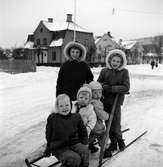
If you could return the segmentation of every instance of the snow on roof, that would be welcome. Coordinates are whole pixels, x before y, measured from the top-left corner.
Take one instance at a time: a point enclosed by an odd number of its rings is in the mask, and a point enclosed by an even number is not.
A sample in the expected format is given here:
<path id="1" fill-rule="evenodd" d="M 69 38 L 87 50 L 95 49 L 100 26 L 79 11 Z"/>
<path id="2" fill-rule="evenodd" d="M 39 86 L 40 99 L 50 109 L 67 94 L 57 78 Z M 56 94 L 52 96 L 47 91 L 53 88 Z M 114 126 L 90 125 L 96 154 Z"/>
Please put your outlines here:
<path id="1" fill-rule="evenodd" d="M 28 49 L 32 49 L 34 45 L 34 42 L 28 41 L 27 41 L 24 46 L 24 48 Z"/>
<path id="2" fill-rule="evenodd" d="M 61 38 L 57 40 L 53 40 L 50 44 L 49 46 L 52 47 L 62 46 L 63 42 L 63 39 Z"/>
<path id="3" fill-rule="evenodd" d="M 75 29 L 77 31 L 86 32 L 90 32 L 88 30 L 84 28 L 73 22 L 65 22 L 61 24 L 62 23 L 54 22 L 42 21 L 45 26 L 51 31 L 59 31 L 69 29 L 70 30 L 74 30 Z"/>
<path id="4" fill-rule="evenodd" d="M 99 37 L 95 39 L 95 44 L 99 43 L 97 42 L 100 41 L 101 37 Z"/>
<path id="5" fill-rule="evenodd" d="M 136 43 L 136 41 L 122 41 L 121 45 L 126 49 L 131 49 Z"/>
<path id="6" fill-rule="evenodd" d="M 159 56 L 155 53 L 150 53 L 152 52 L 148 53 L 147 52 L 146 56 L 153 57 L 157 57 Z"/>

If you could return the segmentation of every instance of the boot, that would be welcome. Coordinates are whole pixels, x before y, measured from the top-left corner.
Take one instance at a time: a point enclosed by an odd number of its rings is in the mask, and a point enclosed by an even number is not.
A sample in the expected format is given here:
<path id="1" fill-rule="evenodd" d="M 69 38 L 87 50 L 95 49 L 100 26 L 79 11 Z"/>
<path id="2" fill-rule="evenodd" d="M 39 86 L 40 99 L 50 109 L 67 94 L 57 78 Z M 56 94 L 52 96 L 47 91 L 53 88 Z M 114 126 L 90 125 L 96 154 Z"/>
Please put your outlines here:
<path id="1" fill-rule="evenodd" d="M 112 157 L 112 154 L 110 150 L 108 149 L 107 148 L 104 152 L 104 154 L 103 158 L 107 158 Z"/>
<path id="2" fill-rule="evenodd" d="M 108 149 L 108 150 L 112 151 L 112 152 L 117 150 L 117 143 L 112 143 L 112 141 Z"/>
<path id="3" fill-rule="evenodd" d="M 119 150 L 122 151 L 124 150 L 126 146 L 123 139 L 122 139 L 118 140 L 118 142 Z"/>
<path id="4" fill-rule="evenodd" d="M 92 154 L 93 153 L 94 153 L 98 151 L 99 150 L 97 146 L 96 148 L 92 142 L 91 145 L 90 143 L 88 147 Z"/>

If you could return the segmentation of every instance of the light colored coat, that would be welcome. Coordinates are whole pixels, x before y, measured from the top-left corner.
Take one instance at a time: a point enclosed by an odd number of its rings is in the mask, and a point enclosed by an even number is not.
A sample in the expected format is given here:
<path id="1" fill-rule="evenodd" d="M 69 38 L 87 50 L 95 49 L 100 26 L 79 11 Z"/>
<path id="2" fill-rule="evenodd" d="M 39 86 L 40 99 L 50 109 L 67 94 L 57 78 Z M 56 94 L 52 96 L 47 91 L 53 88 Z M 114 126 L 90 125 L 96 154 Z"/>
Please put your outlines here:
<path id="1" fill-rule="evenodd" d="M 92 99 L 91 102 L 92 106 L 93 104 L 94 110 L 95 112 L 97 117 L 97 121 L 95 126 L 93 130 L 91 131 L 96 134 L 100 134 L 104 132 L 106 129 L 105 123 L 104 121 L 108 120 L 109 116 L 109 115 L 108 113 L 104 111 L 104 107 L 102 102 L 99 100 Z"/>
<path id="2" fill-rule="evenodd" d="M 86 126 L 88 135 L 89 137 L 90 133 L 95 126 L 97 119 L 96 114 L 94 110 L 94 108 L 92 104 L 90 104 L 85 107 L 80 108 L 79 110 L 79 114 L 80 114 L 85 126 Z M 77 102 L 78 101 L 74 102 L 73 107 L 71 112 L 74 113 L 78 112 L 77 109 Z"/>

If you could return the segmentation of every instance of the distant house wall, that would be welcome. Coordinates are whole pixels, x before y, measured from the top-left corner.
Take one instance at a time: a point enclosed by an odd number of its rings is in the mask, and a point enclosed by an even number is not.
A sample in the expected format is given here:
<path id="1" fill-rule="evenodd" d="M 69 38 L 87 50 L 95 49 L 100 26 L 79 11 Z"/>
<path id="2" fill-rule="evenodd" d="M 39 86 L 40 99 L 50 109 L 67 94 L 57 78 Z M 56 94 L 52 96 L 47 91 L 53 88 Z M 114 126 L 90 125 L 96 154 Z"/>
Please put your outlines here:
<path id="1" fill-rule="evenodd" d="M 96 44 L 96 53 L 94 58 L 94 62 L 97 64 L 103 64 L 103 65 L 105 64 L 105 60 L 106 56 L 109 52 L 109 51 L 117 48 L 120 46 L 109 36 L 107 35 L 109 34 L 105 34 L 101 37 L 102 38 L 98 40 Z"/>
<path id="2" fill-rule="evenodd" d="M 58 47 L 50 47 L 48 51 L 48 56 L 49 54 L 48 59 L 48 64 L 52 65 L 56 65 L 62 63 L 62 47 L 60 46 Z"/>
<path id="3" fill-rule="evenodd" d="M 33 72 L 36 72 L 36 65 L 34 61 L 30 60 L 1 60 L 0 63 L 0 71 L 1 71 L 14 74 L 17 73 Z"/>
<path id="4" fill-rule="evenodd" d="M 50 42 L 52 41 L 53 33 L 48 30 L 43 24 L 41 21 L 38 27 L 37 27 L 34 33 L 34 45 L 37 46 L 49 46 Z M 40 40 L 40 45 L 39 43 Z"/>

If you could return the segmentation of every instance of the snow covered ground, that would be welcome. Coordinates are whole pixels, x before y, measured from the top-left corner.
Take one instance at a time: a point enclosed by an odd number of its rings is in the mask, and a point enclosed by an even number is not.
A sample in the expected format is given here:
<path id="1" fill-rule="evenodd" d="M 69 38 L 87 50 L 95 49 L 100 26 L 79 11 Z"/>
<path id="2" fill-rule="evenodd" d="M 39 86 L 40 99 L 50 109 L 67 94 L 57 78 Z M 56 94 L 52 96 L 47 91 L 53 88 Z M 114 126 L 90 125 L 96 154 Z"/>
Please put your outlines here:
<path id="1" fill-rule="evenodd" d="M 50 112 L 52 111 L 55 99 L 55 91 L 58 68 L 50 67 L 37 67 L 37 72 L 35 73 L 12 74 L 0 73 L 0 167 L 22 167 L 24 160 L 30 153 L 34 151 L 45 142 L 45 134 L 44 136 L 46 119 Z M 131 65 L 127 67 L 131 77 L 131 86 L 130 95 L 127 95 L 122 110 L 122 129 L 130 127 L 130 131 L 125 134 L 131 137 L 141 134 L 144 130 L 148 130 L 147 134 L 133 145 L 103 166 L 116 167 L 161 167 L 163 163 L 163 64 L 153 70 L 152 71 L 150 65 Z M 98 76 L 101 68 L 92 68 L 96 80 Z"/>

